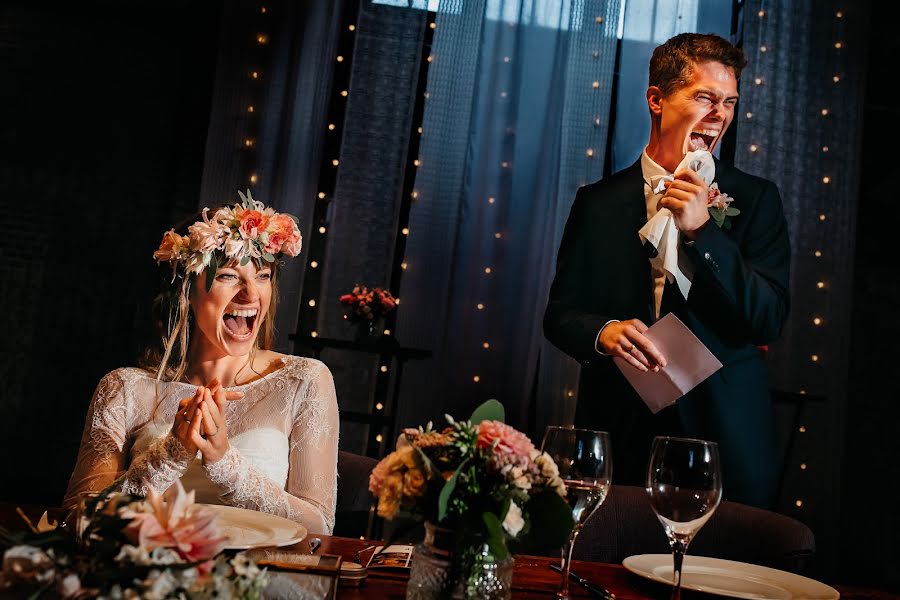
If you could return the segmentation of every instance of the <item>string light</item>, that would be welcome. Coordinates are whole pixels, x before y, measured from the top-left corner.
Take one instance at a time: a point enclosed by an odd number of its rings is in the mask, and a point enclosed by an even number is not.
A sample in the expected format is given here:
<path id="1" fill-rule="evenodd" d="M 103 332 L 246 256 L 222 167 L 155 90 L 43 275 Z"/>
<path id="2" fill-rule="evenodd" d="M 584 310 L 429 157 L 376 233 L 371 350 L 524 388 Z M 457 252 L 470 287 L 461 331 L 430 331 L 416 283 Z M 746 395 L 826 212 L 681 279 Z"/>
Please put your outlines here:
<path id="1" fill-rule="evenodd" d="M 380 411 L 381 410 L 383 409 L 383 404 L 379 402 L 379 403 L 376 404 L 375 408 Z"/>
<path id="2" fill-rule="evenodd" d="M 820 257 L 822 256 L 822 252 L 820 250 L 816 250 L 814 254 L 815 254 L 816 257 Z"/>
<path id="3" fill-rule="evenodd" d="M 423 133 L 423 127 L 419 126 L 417 129 L 418 133 L 421 134 Z"/>
<path id="4" fill-rule="evenodd" d="M 763 45 L 764 46 L 760 46 L 760 51 L 764 53 L 767 52 L 767 46 Z"/>
<path id="5" fill-rule="evenodd" d="M 413 200 L 417 199 L 419 194 L 418 195 L 418 191 L 414 190 L 413 190 L 410 195 Z"/>
<path id="6" fill-rule="evenodd" d="M 413 164 L 417 167 L 421 166 L 420 165 L 420 161 L 419 159 L 415 159 L 413 162 Z"/>
<path id="7" fill-rule="evenodd" d="M 801 433 L 806 433 L 807 430 L 805 426 L 804 425 L 800 425 L 802 426 L 799 426 L 798 431 Z"/>
<path id="8" fill-rule="evenodd" d="M 431 22 L 430 24 L 430 28 L 432 29 L 436 29 L 436 24 L 435 22 Z"/>
<path id="9" fill-rule="evenodd" d="M 494 235 L 495 239 L 501 239 L 502 237 L 502 236 L 501 232 L 496 232 Z"/>
<path id="10" fill-rule="evenodd" d="M 326 227 L 322 226 L 320 226 L 318 230 L 320 234 L 325 234 L 327 230 Z"/>
<path id="11" fill-rule="evenodd" d="M 756 85 L 760 85 L 763 83 L 763 79 L 759 77 L 756 77 L 754 81 Z"/>
<path id="12" fill-rule="evenodd" d="M 842 42 L 839 41 L 835 43 L 834 46 L 837 49 L 841 49 L 843 45 L 842 46 Z"/>
<path id="13" fill-rule="evenodd" d="M 335 129 L 335 125 L 333 123 L 329 123 L 328 125 L 328 129 L 331 131 L 333 131 Z"/>
<path id="14" fill-rule="evenodd" d="M 350 24 L 348 27 L 349 31 L 355 31 L 356 28 L 354 24 Z"/>
<path id="15" fill-rule="evenodd" d="M 259 72 L 257 71 L 252 71 L 251 74 L 251 78 L 256 79 L 260 78 L 259 77 Z"/>
<path id="16" fill-rule="evenodd" d="M 405 236 L 409 234 L 409 228 L 403 228 L 401 231 L 401 233 Z"/>
<path id="17" fill-rule="evenodd" d="M 495 202 L 495 198 L 493 197 L 489 197 L 488 199 L 488 203 L 490 204 L 494 204 Z"/>
<path id="18" fill-rule="evenodd" d="M 483 310 L 484 308 L 484 304 L 482 303 L 478 303 L 476 306 L 477 309 L 479 310 Z"/>
<path id="19" fill-rule="evenodd" d="M 763 18 L 765 15 L 765 11 L 761 10 L 758 13 L 758 17 Z"/>
<path id="20" fill-rule="evenodd" d="M 824 213 L 819 215 L 819 219 L 820 221 L 824 221 L 828 218 L 827 217 Z"/>
<path id="21" fill-rule="evenodd" d="M 316 261 L 311 261 L 310 266 L 314 269 L 318 267 L 318 262 Z"/>
<path id="22" fill-rule="evenodd" d="M 480 382 L 480 376 L 476 375 L 473 377 L 473 381 L 476 383 Z"/>
<path id="23" fill-rule="evenodd" d="M 253 175 L 252 173 L 249 179 L 249 180 L 251 184 L 256 184 L 258 180 L 258 176 L 254 173 Z"/>
<path id="24" fill-rule="evenodd" d="M 248 113 L 252 113 L 256 110 L 255 109 L 253 105 L 249 105 L 247 108 L 247 111 Z"/>
<path id="25" fill-rule="evenodd" d="M 310 334 L 311 337 L 314 338 L 318 337 L 318 335 L 317 331 L 313 330 Z"/>
<path id="26" fill-rule="evenodd" d="M 257 43 L 261 45 L 265 45 L 268 44 L 269 38 L 267 34 L 261 33 L 257 35 L 256 39 Z"/>
<path id="27" fill-rule="evenodd" d="M 327 195 L 323 192 L 319 192 L 317 196 L 318 196 L 319 199 L 324 199 L 326 196 Z"/>
<path id="28" fill-rule="evenodd" d="M 836 75 L 832 77 L 834 83 L 838 83 L 840 81 L 840 77 L 837 75 Z"/>
<path id="29" fill-rule="evenodd" d="M 827 146 L 823 146 L 822 148 L 822 152 L 825 153 L 829 152 L 829 147 Z"/>
<path id="30" fill-rule="evenodd" d="M 487 342 L 483 342 L 482 347 L 485 349 L 490 349 L 490 344 Z"/>
<path id="31" fill-rule="evenodd" d="M 348 91 L 346 90 L 342 90 L 340 93 L 341 96 L 343 97 L 347 97 L 348 95 Z"/>
<path id="32" fill-rule="evenodd" d="M 262 14 L 266 14 L 267 12 L 267 7 L 261 5 L 260 10 Z"/>
<path id="33" fill-rule="evenodd" d="M 827 108 L 823 108 L 820 112 L 822 116 L 827 116 L 829 112 Z"/>
<path id="34" fill-rule="evenodd" d="M 430 63 L 434 62 L 433 61 L 433 56 L 431 55 L 430 54 L 427 58 L 427 62 Z"/>
<path id="35" fill-rule="evenodd" d="M 748 119 L 752 119 L 753 117 L 753 113 L 751 112 L 747 112 L 746 114 L 746 118 Z"/>
<path id="36" fill-rule="evenodd" d="M 389 329 L 384 329 L 383 332 L 384 335 L 389 336 L 391 335 L 391 330 Z"/>
<path id="37" fill-rule="evenodd" d="M 248 138 L 244 140 L 244 144 L 246 148 L 251 148 L 255 145 L 255 141 L 252 139 Z"/>
<path id="38" fill-rule="evenodd" d="M 340 63 L 341 61 L 342 63 L 344 59 L 343 56 L 339 55 L 336 57 L 336 61 Z"/>
<path id="39" fill-rule="evenodd" d="M 402 270 L 406 270 L 408 266 L 408 263 L 404 262 L 401 263 L 401 268 Z"/>
<path id="40" fill-rule="evenodd" d="M 332 165 L 336 167 L 339 165 L 339 160 L 337 159 L 333 159 L 332 161 Z"/>
<path id="41" fill-rule="evenodd" d="M 807 468 L 807 464 L 805 463 L 801 463 L 800 465 L 800 469 L 802 470 L 806 470 Z"/>
<path id="42" fill-rule="evenodd" d="M 592 84 L 592 88 L 595 90 L 599 89 L 600 85 L 599 81 L 593 81 Z"/>
<path id="43" fill-rule="evenodd" d="M 801 499 L 797 499 L 795 502 L 796 507 L 800 508 L 803 504 L 803 502 Z"/>
<path id="44" fill-rule="evenodd" d="M 586 151 L 586 153 L 587 157 L 592 158 L 594 154 L 594 152 L 592 148 L 588 148 Z"/>
<path id="45" fill-rule="evenodd" d="M 492 273 L 492 269 L 490 267 L 486 267 L 484 270 L 484 271 L 486 274 L 490 274 Z"/>
<path id="46" fill-rule="evenodd" d="M 829 176 L 825 176 L 822 178 L 822 182 L 825 184 L 829 184 L 831 180 Z"/>
<path id="47" fill-rule="evenodd" d="M 836 12 L 836 17 L 839 18 L 839 19 L 843 17 L 843 13 L 841 11 L 837 11 L 839 12 Z"/>
<path id="48" fill-rule="evenodd" d="M 822 321 L 822 319 L 818 317 L 815 317 L 813 320 L 813 324 L 817 326 L 821 325 Z"/>
<path id="49" fill-rule="evenodd" d="M 388 367 L 386 365 L 382 365 L 380 368 L 380 370 L 382 373 L 386 373 L 388 371 Z"/>
<path id="50" fill-rule="evenodd" d="M 509 63 L 510 61 L 510 57 L 508 56 L 504 56 L 503 61 L 505 63 Z"/>
<path id="51" fill-rule="evenodd" d="M 812 362 L 818 362 L 819 360 L 819 356 L 814 354 L 810 356 L 810 358 Z"/>
<path id="52" fill-rule="evenodd" d="M 817 287 L 818 289 L 822 289 L 825 287 L 825 283 L 824 281 L 821 281 L 817 282 Z"/>
<path id="53" fill-rule="evenodd" d="M 754 144 L 751 144 L 749 148 L 749 149 L 751 152 L 755 152 L 758 150 L 758 146 Z"/>
<path id="54" fill-rule="evenodd" d="M 383 440 L 383 436 L 381 434 L 377 434 L 375 438 L 377 442 L 381 442 Z"/>

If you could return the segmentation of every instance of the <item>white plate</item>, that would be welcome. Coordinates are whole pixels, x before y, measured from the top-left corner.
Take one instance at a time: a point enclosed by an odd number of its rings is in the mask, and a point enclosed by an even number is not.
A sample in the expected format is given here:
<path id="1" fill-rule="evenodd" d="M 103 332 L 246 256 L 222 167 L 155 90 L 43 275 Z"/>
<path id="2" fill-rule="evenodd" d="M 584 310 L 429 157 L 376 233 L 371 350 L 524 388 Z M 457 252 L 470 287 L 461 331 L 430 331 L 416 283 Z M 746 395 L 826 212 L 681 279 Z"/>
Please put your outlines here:
<path id="1" fill-rule="evenodd" d="M 682 569 L 682 588 L 736 598 L 778 600 L 806 599 L 811 600 L 837 600 L 840 596 L 836 590 L 818 581 L 787 572 L 752 564 L 706 557 L 686 555 Z M 647 554 L 627 557 L 622 564 L 631 572 L 646 578 L 671 585 L 673 581 L 673 558 L 671 554 Z"/>
<path id="2" fill-rule="evenodd" d="M 223 532 L 228 538 L 226 549 L 240 550 L 259 547 L 272 546 L 284 546 L 296 543 L 305 538 L 307 534 L 306 528 L 292 520 L 262 512 L 222 505 L 202 504 L 203 508 L 216 514 L 218 518 L 218 523 Z"/>

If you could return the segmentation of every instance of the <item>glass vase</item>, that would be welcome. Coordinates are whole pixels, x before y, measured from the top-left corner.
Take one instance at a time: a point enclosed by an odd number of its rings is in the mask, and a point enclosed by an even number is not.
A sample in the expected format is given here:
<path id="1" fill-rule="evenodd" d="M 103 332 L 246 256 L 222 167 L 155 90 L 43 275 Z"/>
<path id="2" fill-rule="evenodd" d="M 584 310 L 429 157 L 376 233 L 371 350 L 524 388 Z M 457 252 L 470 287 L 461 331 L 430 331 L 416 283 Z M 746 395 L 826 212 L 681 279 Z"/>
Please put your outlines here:
<path id="1" fill-rule="evenodd" d="M 415 546 L 412 557 L 410 578 L 407 589 L 407 600 L 428 600 L 440 598 L 466 599 L 505 600 L 511 598 L 514 558 L 510 555 L 501 561 L 496 559 L 482 538 L 473 538 L 461 544 L 455 531 L 425 523 L 426 538 Z"/>
<path id="2" fill-rule="evenodd" d="M 354 341 L 358 343 L 373 343 L 379 339 L 383 332 L 383 319 L 374 319 L 372 320 L 364 320 L 355 324 Z"/>

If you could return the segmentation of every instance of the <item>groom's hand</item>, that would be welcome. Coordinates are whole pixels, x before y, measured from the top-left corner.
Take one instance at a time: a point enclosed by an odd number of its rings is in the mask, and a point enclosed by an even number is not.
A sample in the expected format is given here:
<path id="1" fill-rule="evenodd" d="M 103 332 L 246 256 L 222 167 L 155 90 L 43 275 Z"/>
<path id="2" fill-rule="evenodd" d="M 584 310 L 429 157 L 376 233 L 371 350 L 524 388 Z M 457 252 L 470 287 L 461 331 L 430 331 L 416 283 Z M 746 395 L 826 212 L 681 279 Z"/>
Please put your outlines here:
<path id="1" fill-rule="evenodd" d="M 660 367 L 666 367 L 666 359 L 651 341 L 642 334 L 649 328 L 638 319 L 632 319 L 626 321 L 612 322 L 606 325 L 599 334 L 598 344 L 606 355 L 621 357 L 634 367 L 645 372 L 652 370 L 657 372 Z"/>
<path id="2" fill-rule="evenodd" d="M 695 239 L 700 230 L 707 224 L 710 218 L 708 210 L 708 187 L 700 176 L 694 171 L 690 169 L 683 169 L 674 173 L 674 181 L 665 183 L 666 191 L 658 206 L 668 209 L 672 212 L 677 228 L 691 240 Z"/>

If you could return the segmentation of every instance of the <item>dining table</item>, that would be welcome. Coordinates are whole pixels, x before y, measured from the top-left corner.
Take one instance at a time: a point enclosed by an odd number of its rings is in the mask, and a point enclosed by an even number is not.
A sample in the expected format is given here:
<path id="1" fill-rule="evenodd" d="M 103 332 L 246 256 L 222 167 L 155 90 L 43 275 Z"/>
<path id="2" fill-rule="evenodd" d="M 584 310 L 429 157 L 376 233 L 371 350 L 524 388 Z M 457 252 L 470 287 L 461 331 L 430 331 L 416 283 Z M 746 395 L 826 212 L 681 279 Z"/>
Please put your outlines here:
<path id="1" fill-rule="evenodd" d="M 574 560 L 571 567 L 572 572 L 596 587 L 604 588 L 618 600 L 655 599 L 669 599 L 671 592 L 671 586 L 649 580 L 632 573 L 622 565 Z M 550 565 L 559 564 L 560 559 L 542 556 L 515 555 L 511 598 L 528 600 L 553 598 L 560 581 L 560 574 L 552 569 Z M 369 569 L 366 578 L 360 583 L 351 584 L 339 583 L 337 598 L 350 600 L 366 598 L 405 599 L 407 582 L 409 577 L 408 569 Z M 381 541 L 361 538 L 340 537 L 317 534 L 310 534 L 300 542 L 279 548 L 280 552 L 311 554 L 310 540 L 317 537 L 321 544 L 316 544 L 315 553 L 341 556 L 344 561 L 365 564 Z M 22 530 L 28 528 L 22 514 L 35 524 L 46 510 L 51 520 L 60 518 L 63 513 L 60 509 L 0 502 L 0 526 L 10 530 Z M 896 593 L 864 587 L 842 585 L 827 581 L 845 600 L 883 600 L 900 598 Z M 721 599 L 721 596 L 688 590 L 682 590 L 683 600 L 704 600 Z M 598 598 L 583 586 L 573 581 L 570 585 L 570 596 L 575 597 Z"/>

